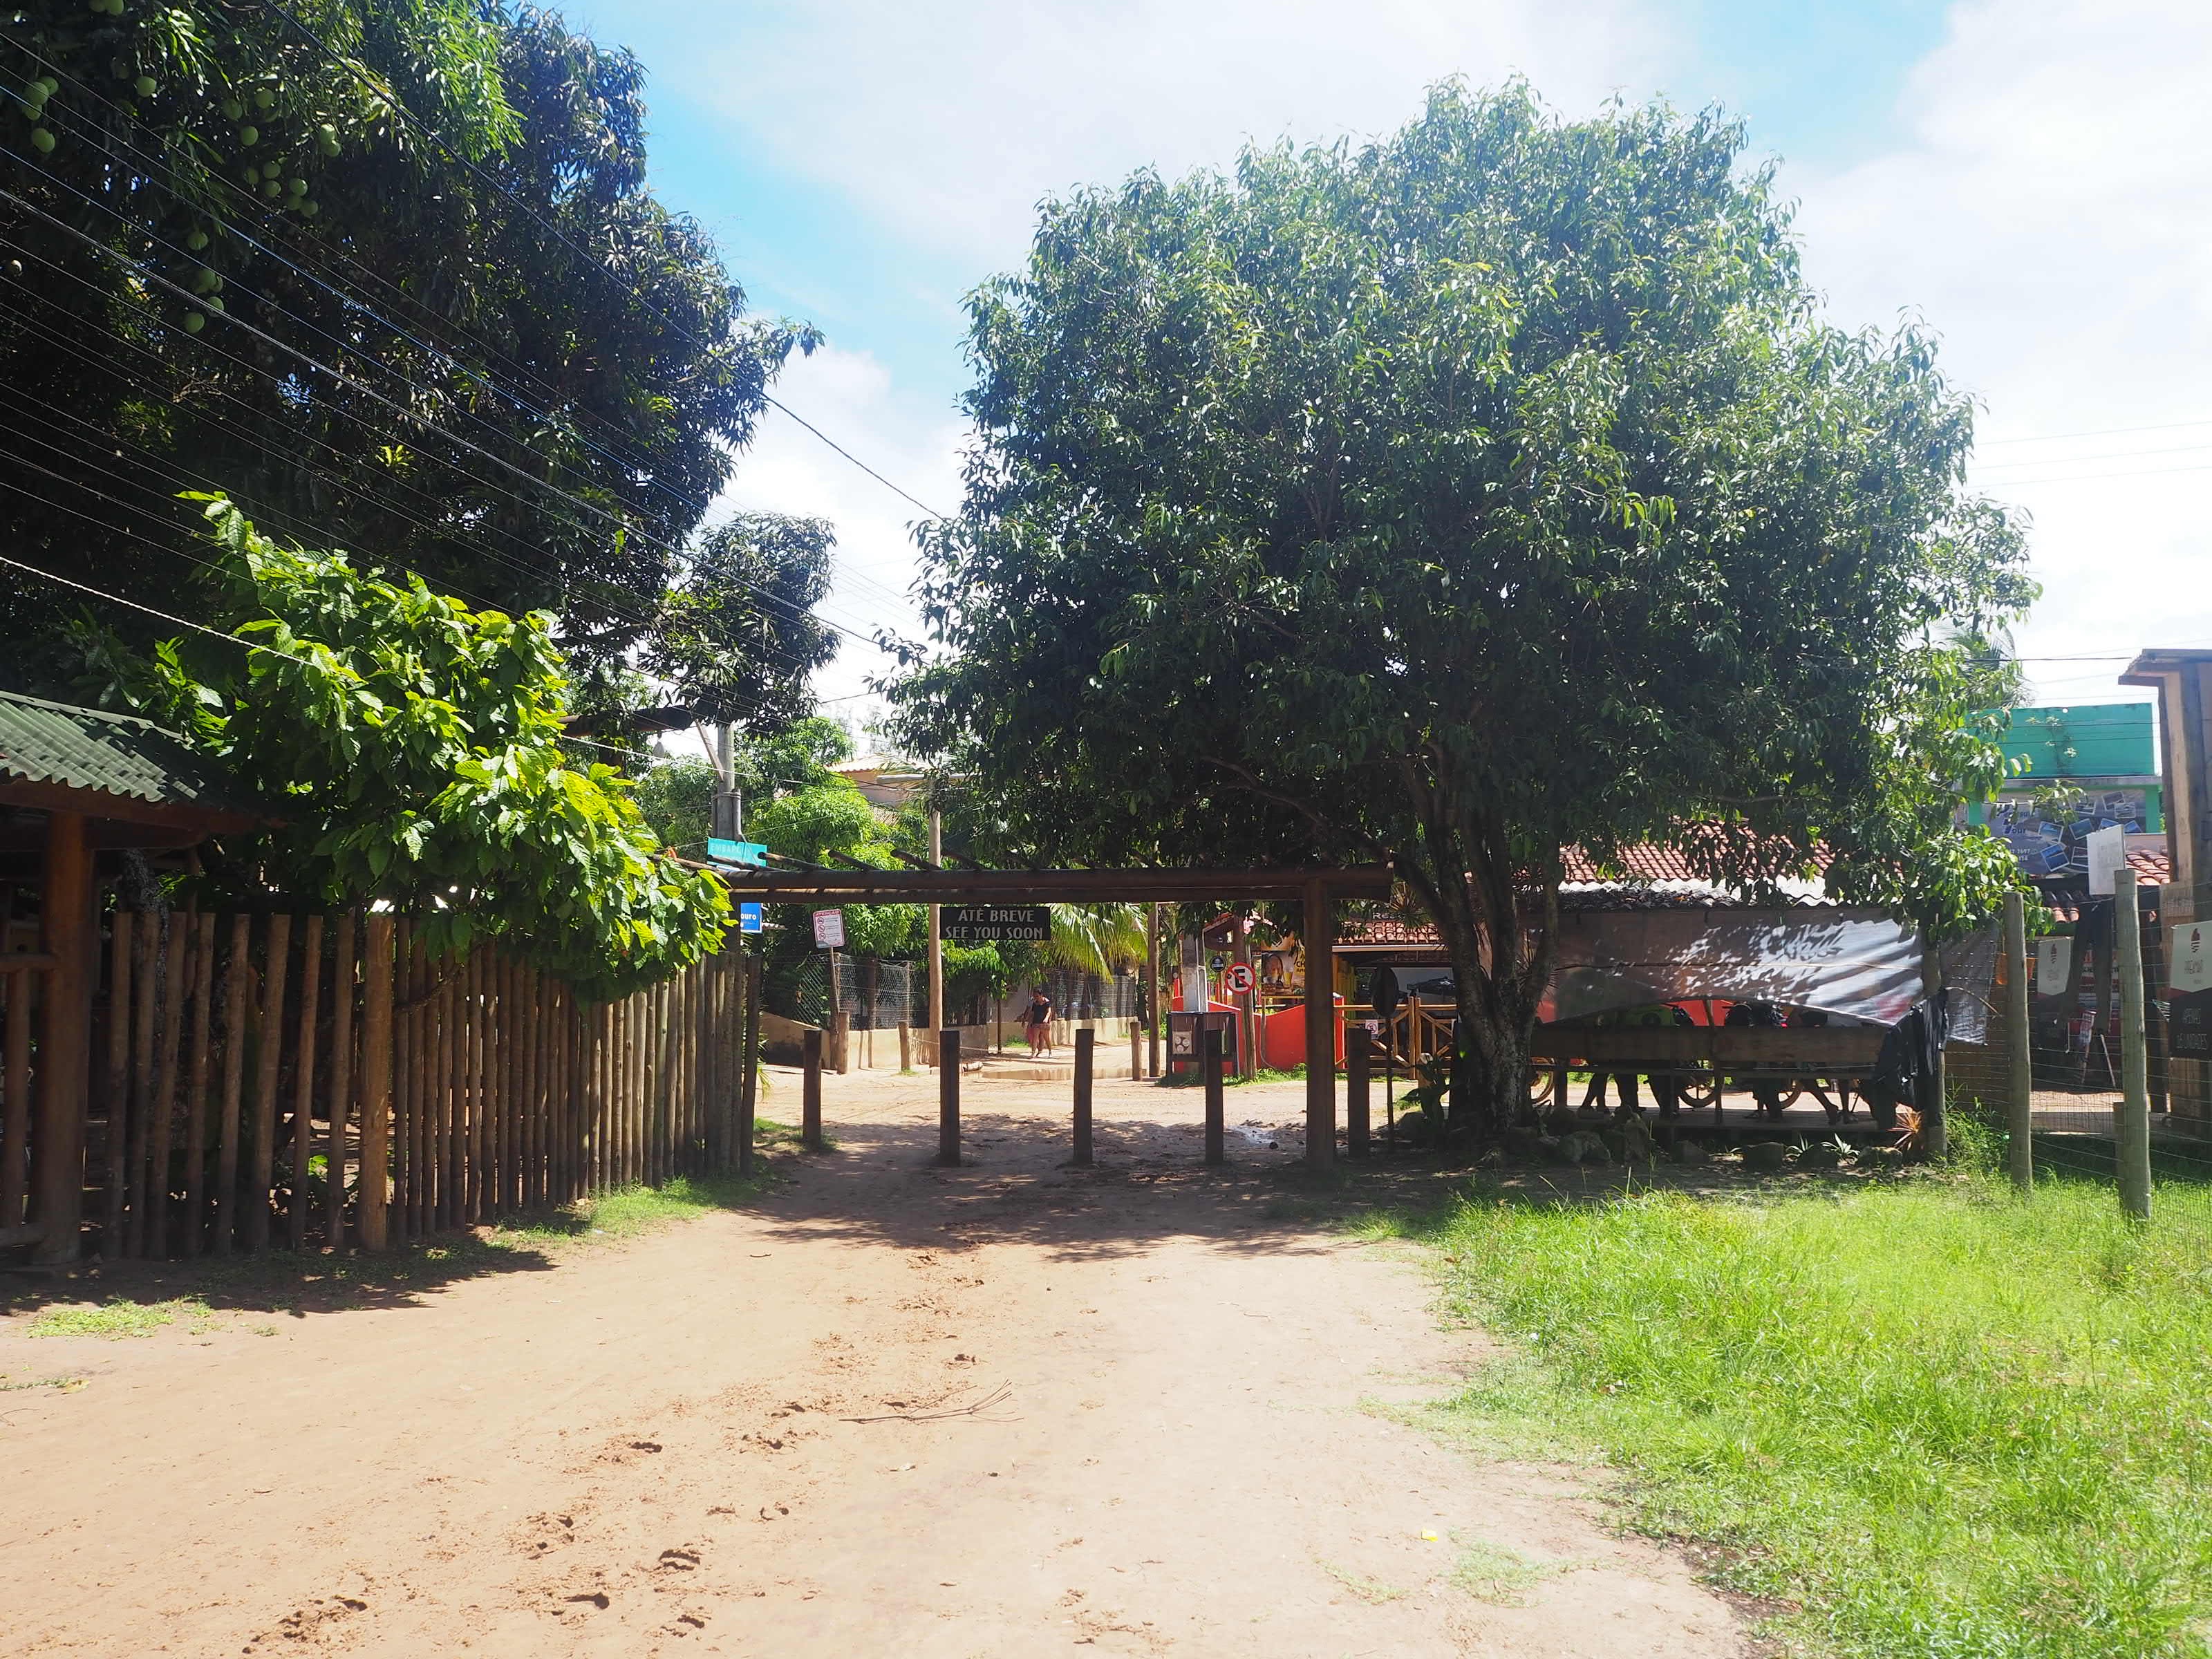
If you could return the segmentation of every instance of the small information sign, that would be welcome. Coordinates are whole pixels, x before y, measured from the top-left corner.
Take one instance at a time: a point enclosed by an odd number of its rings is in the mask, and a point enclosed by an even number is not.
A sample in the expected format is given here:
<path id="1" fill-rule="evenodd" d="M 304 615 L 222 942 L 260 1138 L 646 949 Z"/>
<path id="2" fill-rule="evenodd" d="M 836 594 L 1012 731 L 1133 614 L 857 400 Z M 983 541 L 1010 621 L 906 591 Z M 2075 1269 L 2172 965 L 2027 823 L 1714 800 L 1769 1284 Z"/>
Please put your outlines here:
<path id="1" fill-rule="evenodd" d="M 709 860 L 755 868 L 766 868 L 767 849 L 766 845 L 714 836 L 706 842 Z"/>
<path id="2" fill-rule="evenodd" d="M 2169 929 L 2170 957 L 2167 982 L 2171 993 L 2178 997 L 2183 994 L 2212 990 L 2212 924 L 2191 922 L 2176 924 Z"/>
<path id="3" fill-rule="evenodd" d="M 1224 985 L 1230 993 L 1242 994 L 1251 991 L 1255 983 L 1253 968 L 1248 963 L 1233 963 L 1224 973 Z"/>
<path id="4" fill-rule="evenodd" d="M 834 949 L 844 947 L 846 939 L 842 909 L 827 909 L 811 913 L 815 942 L 817 945 Z"/>
<path id="5" fill-rule="evenodd" d="M 763 931 L 763 905 L 757 902 L 741 902 L 738 907 L 739 927 L 741 933 L 757 934 Z"/>
<path id="6" fill-rule="evenodd" d="M 2170 1053 L 2174 1057 L 2212 1060 L 2212 990 L 2204 990 L 2175 994 L 2171 998 Z"/>
<path id="7" fill-rule="evenodd" d="M 941 915 L 941 938 L 947 943 L 963 945 L 1002 942 L 1044 943 L 1053 937 L 1049 906 L 960 906 L 945 908 Z"/>

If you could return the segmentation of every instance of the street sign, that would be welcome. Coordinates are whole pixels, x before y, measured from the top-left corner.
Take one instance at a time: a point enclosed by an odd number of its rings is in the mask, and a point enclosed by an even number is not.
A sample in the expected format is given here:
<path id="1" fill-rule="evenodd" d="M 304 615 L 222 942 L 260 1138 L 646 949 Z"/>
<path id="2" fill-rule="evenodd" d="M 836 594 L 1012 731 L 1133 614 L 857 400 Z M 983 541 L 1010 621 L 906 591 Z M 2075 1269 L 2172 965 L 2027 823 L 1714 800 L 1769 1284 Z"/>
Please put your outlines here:
<path id="1" fill-rule="evenodd" d="M 2212 990 L 2176 994 L 2170 998 L 2169 1053 L 2176 1058 L 2212 1059 Z"/>
<path id="2" fill-rule="evenodd" d="M 706 844 L 710 860 L 756 868 L 766 868 L 767 847 L 763 844 L 712 836 Z"/>
<path id="3" fill-rule="evenodd" d="M 941 937 L 945 943 L 964 945 L 999 942 L 1048 943 L 1053 936 L 1049 906 L 951 906 L 943 910 Z"/>
<path id="4" fill-rule="evenodd" d="M 1224 973 L 1224 986 L 1231 994 L 1243 994 L 1251 991 L 1255 983 L 1254 972 L 1250 963 L 1233 963 Z"/>
<path id="5" fill-rule="evenodd" d="M 835 949 L 844 947 L 846 939 L 842 910 L 830 909 L 812 912 L 814 939 L 817 945 Z"/>
<path id="6" fill-rule="evenodd" d="M 741 933 L 756 934 L 762 933 L 763 928 L 763 905 L 757 902 L 741 902 L 738 907 L 739 927 Z"/>

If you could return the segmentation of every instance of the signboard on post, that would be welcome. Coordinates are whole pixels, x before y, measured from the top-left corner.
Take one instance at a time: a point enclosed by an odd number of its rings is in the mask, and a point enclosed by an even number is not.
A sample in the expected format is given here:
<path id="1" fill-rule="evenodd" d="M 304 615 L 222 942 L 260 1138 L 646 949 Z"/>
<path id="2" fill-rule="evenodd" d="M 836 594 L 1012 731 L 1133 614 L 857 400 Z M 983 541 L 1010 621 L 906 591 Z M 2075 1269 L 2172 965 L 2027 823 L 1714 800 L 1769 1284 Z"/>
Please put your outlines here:
<path id="1" fill-rule="evenodd" d="M 944 908 L 942 914 L 941 938 L 944 943 L 963 945 L 1002 942 L 1048 943 L 1052 936 L 1050 908 L 1043 905 L 1022 906 L 962 906 Z"/>
<path id="2" fill-rule="evenodd" d="M 767 850 L 765 844 L 711 836 L 706 845 L 710 860 L 752 868 L 766 868 Z"/>
<path id="3" fill-rule="evenodd" d="M 2126 864 L 2126 828 L 2116 823 L 2096 830 L 2086 837 L 2087 888 L 2091 896 L 2109 896 L 2116 893 L 2117 874 Z"/>
<path id="4" fill-rule="evenodd" d="M 1250 963 L 1233 963 L 1225 969 L 1223 981 L 1225 989 L 1231 994 L 1243 994 L 1251 992 L 1255 984 L 1254 972 Z"/>
<path id="5" fill-rule="evenodd" d="M 2212 989 L 2173 994 L 2170 1005 L 2169 1053 L 2174 1057 L 2212 1061 Z"/>
<path id="6" fill-rule="evenodd" d="M 2168 991 L 2177 1000 L 2185 994 L 2212 991 L 2212 923 L 2176 923 L 2168 932 L 2170 951 L 2167 980 Z"/>
<path id="7" fill-rule="evenodd" d="M 763 931 L 763 905 L 757 902 L 741 902 L 738 907 L 739 931 L 745 934 L 758 934 Z"/>
<path id="8" fill-rule="evenodd" d="M 846 938 L 842 909 L 828 909 L 812 912 L 814 939 L 817 945 L 834 950 L 845 946 Z"/>

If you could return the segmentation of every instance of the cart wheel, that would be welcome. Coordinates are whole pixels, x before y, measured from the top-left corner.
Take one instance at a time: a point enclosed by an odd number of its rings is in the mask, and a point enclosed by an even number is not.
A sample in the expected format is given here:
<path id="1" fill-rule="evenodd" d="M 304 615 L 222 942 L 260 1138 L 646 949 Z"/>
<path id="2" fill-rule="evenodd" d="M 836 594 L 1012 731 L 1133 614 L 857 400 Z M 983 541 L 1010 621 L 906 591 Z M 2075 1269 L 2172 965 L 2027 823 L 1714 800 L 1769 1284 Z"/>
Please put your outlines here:
<path id="1" fill-rule="evenodd" d="M 1719 1091 L 1719 1082 L 1717 1076 L 1708 1073 L 1686 1077 L 1680 1085 L 1680 1097 L 1682 1105 L 1686 1108 L 1706 1107 L 1715 1103 Z"/>
<path id="2" fill-rule="evenodd" d="M 1540 1114 L 1553 1103 L 1553 1088 L 1557 1074 L 1548 1066 L 1533 1073 L 1529 1096 L 1530 1106 Z"/>
<path id="3" fill-rule="evenodd" d="M 1802 1085 L 1793 1085 L 1785 1090 L 1779 1092 L 1777 1112 L 1785 1111 L 1802 1099 L 1806 1091 Z"/>

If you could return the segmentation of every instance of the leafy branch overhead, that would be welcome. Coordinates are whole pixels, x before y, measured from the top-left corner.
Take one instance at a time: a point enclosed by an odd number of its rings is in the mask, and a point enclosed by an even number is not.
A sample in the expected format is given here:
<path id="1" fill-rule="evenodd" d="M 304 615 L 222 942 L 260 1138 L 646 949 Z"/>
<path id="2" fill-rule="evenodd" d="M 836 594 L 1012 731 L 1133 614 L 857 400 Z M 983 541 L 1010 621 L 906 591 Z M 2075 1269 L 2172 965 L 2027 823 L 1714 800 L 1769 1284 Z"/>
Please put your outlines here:
<path id="1" fill-rule="evenodd" d="M 279 805 L 286 821 L 252 844 L 227 843 L 211 877 L 246 890 L 263 883 L 301 902 L 389 902 L 416 919 L 433 950 L 459 953 L 482 938 L 503 936 L 589 995 L 615 994 L 691 963 L 720 943 L 729 910 L 721 884 L 664 858 L 623 776 L 563 744 L 568 679 L 549 617 L 472 611 L 415 579 L 402 586 L 362 575 L 344 554 L 285 547 L 263 536 L 228 500 L 201 497 L 221 555 L 209 605 L 224 630 L 260 649 L 193 636 L 161 643 L 133 687 L 138 700 L 226 763 L 245 785 Z"/>

